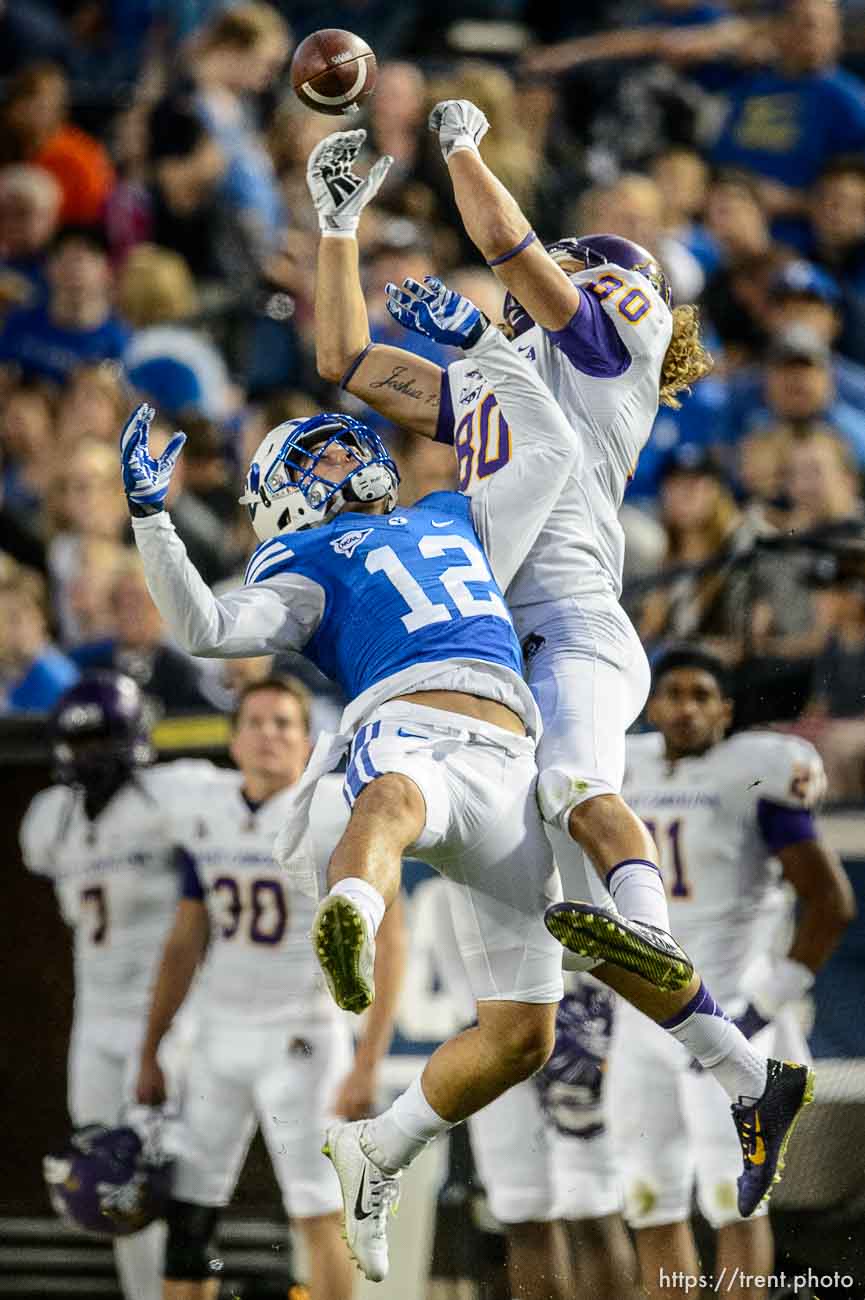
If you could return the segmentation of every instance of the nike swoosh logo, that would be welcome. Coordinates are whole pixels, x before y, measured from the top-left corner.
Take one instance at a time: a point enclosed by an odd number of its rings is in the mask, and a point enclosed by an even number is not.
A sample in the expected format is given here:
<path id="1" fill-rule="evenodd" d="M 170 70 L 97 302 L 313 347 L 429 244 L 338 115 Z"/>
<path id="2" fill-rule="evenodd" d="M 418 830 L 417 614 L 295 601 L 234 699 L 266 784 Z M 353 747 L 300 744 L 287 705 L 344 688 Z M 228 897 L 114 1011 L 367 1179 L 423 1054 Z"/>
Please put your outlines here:
<path id="1" fill-rule="evenodd" d="M 437 528 L 441 528 L 453 525 L 453 519 L 441 522 L 437 521 L 430 521 L 432 526 Z"/>
<path id="2" fill-rule="evenodd" d="M 755 1116 L 755 1149 L 750 1158 L 752 1164 L 760 1166 L 765 1162 L 766 1156 L 765 1144 L 762 1136 L 759 1116 Z"/>
<path id="3" fill-rule="evenodd" d="M 358 1221 L 362 1221 L 369 1217 L 372 1212 L 364 1210 L 363 1201 L 363 1195 L 366 1182 L 366 1167 L 364 1167 L 355 1202 L 354 1213 L 355 1217 Z"/>
<path id="4" fill-rule="evenodd" d="M 401 727 L 397 729 L 397 735 L 404 738 L 409 738 L 428 739 L 428 736 L 418 733 L 413 733 Z"/>

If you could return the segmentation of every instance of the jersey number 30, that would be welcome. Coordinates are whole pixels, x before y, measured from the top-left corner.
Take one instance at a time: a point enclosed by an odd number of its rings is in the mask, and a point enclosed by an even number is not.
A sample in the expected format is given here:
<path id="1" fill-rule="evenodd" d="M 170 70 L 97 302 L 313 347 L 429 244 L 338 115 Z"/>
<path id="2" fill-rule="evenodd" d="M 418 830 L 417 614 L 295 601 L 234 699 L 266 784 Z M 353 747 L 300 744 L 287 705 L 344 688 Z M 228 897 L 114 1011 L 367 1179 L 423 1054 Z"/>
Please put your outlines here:
<path id="1" fill-rule="evenodd" d="M 494 581 L 482 552 L 465 538 L 455 534 L 426 535 L 418 541 L 418 549 L 425 559 L 441 558 L 449 551 L 461 551 L 469 563 L 449 566 L 440 574 L 438 579 L 460 617 L 494 616 L 507 620 L 508 614 L 502 598 L 495 591 L 489 591 L 483 596 L 475 596 L 468 589 L 467 582 L 491 586 Z M 446 603 L 433 602 L 390 546 L 381 546 L 368 553 L 364 565 L 370 574 L 383 573 L 396 589 L 410 610 L 401 618 L 407 632 L 412 633 L 433 624 L 452 621 L 454 616 Z"/>

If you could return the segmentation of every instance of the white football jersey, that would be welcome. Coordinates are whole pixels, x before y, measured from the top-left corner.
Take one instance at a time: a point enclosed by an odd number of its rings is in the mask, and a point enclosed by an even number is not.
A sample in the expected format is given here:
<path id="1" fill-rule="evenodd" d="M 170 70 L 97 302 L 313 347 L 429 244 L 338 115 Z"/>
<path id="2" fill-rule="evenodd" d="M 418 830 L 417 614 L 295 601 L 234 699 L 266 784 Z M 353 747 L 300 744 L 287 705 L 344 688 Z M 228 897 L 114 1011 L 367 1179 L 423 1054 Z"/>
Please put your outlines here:
<path id="1" fill-rule="evenodd" d="M 186 799 L 193 803 L 212 769 L 211 763 L 183 760 L 141 769 L 118 791 L 94 821 L 87 819 L 82 791 L 58 784 L 36 795 L 21 824 L 20 839 L 24 861 L 30 870 L 52 879 L 63 917 L 74 933 L 76 1012 L 109 1017 L 146 1015 L 162 946 L 173 921 L 181 885 L 176 841 L 171 822 L 173 811 Z"/>
<path id="2" fill-rule="evenodd" d="M 197 877 L 210 922 L 210 944 L 197 987 L 196 1011 L 203 1022 L 258 1024 L 275 1021 L 330 1020 L 340 1015 L 326 990 L 310 939 L 316 905 L 310 897 L 289 888 L 289 877 L 273 860 L 273 841 L 284 820 L 293 789 L 278 793 L 253 810 L 242 795 L 243 774 L 232 770 L 215 770 L 205 803 L 189 809 L 189 814 L 174 828 L 195 869 L 188 874 L 184 895 L 194 897 Z M 317 865 L 324 868 L 347 823 L 348 811 L 342 793 L 342 776 L 326 776 L 318 783 L 311 807 L 310 828 Z"/>
<path id="3" fill-rule="evenodd" d="M 711 992 L 724 1003 L 739 994 L 744 972 L 760 944 L 768 948 L 778 924 L 778 881 L 781 872 L 763 832 L 771 817 L 776 828 L 785 815 L 777 809 L 810 811 L 823 794 L 825 781 L 821 760 L 812 746 L 799 738 L 768 732 L 744 732 L 721 742 L 704 754 L 670 763 L 665 757 L 663 737 L 657 733 L 628 737 L 624 797 L 650 830 L 657 845 L 669 903 L 672 934 L 691 956 Z"/>
<path id="4" fill-rule="evenodd" d="M 603 312 L 612 323 L 622 348 L 598 347 L 569 328 L 552 333 L 534 324 L 520 332 L 519 322 L 514 346 L 535 365 L 582 443 L 583 458 L 578 470 L 569 477 L 535 544 L 506 592 L 520 635 L 530 628 L 521 627 L 517 612 L 524 607 L 568 595 L 621 590 L 625 538 L 617 516 L 628 483 L 657 414 L 661 366 L 672 334 L 672 315 L 661 297 L 641 273 L 608 265 L 572 274 L 571 281 L 586 290 L 578 314 Z M 454 444 L 458 462 L 460 488 L 471 495 L 510 459 L 510 432 L 490 387 L 470 358 L 450 365 L 447 372 L 454 419 Z"/>

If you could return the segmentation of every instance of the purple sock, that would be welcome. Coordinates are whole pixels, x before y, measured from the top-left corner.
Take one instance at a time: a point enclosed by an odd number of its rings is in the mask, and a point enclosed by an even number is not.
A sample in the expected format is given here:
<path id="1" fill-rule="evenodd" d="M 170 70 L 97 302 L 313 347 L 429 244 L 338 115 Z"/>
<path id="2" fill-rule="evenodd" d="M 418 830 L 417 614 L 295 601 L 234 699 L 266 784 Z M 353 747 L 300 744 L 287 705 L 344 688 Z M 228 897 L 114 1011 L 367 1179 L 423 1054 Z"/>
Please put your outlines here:
<path id="1" fill-rule="evenodd" d="M 699 988 L 687 1004 L 673 1016 L 659 1023 L 705 1068 L 711 1072 L 733 1102 L 744 1097 L 759 1099 L 765 1088 L 767 1075 L 766 1058 L 756 1051 L 717 1003 L 701 981 Z"/>

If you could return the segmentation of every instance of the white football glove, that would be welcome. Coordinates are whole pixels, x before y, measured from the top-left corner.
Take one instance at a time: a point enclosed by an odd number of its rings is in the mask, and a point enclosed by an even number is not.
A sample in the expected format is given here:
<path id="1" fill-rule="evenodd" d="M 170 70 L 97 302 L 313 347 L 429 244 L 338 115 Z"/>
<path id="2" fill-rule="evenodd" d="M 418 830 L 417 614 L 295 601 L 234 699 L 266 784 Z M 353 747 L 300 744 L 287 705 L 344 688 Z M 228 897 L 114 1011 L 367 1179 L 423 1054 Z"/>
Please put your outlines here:
<path id="1" fill-rule="evenodd" d="M 318 215 L 320 229 L 324 234 L 353 235 L 357 229 L 362 210 L 374 198 L 383 182 L 393 161 L 392 157 L 385 155 L 375 163 L 365 179 L 351 171 L 366 138 L 366 131 L 361 129 L 347 132 L 335 132 L 323 139 L 310 154 L 307 165 L 307 184 Z"/>
<path id="2" fill-rule="evenodd" d="M 468 150 L 479 154 L 478 144 L 489 129 L 489 123 L 482 110 L 467 100 L 446 100 L 437 104 L 433 109 L 428 120 L 429 130 L 438 133 L 440 145 L 445 162 L 455 151 Z"/>

